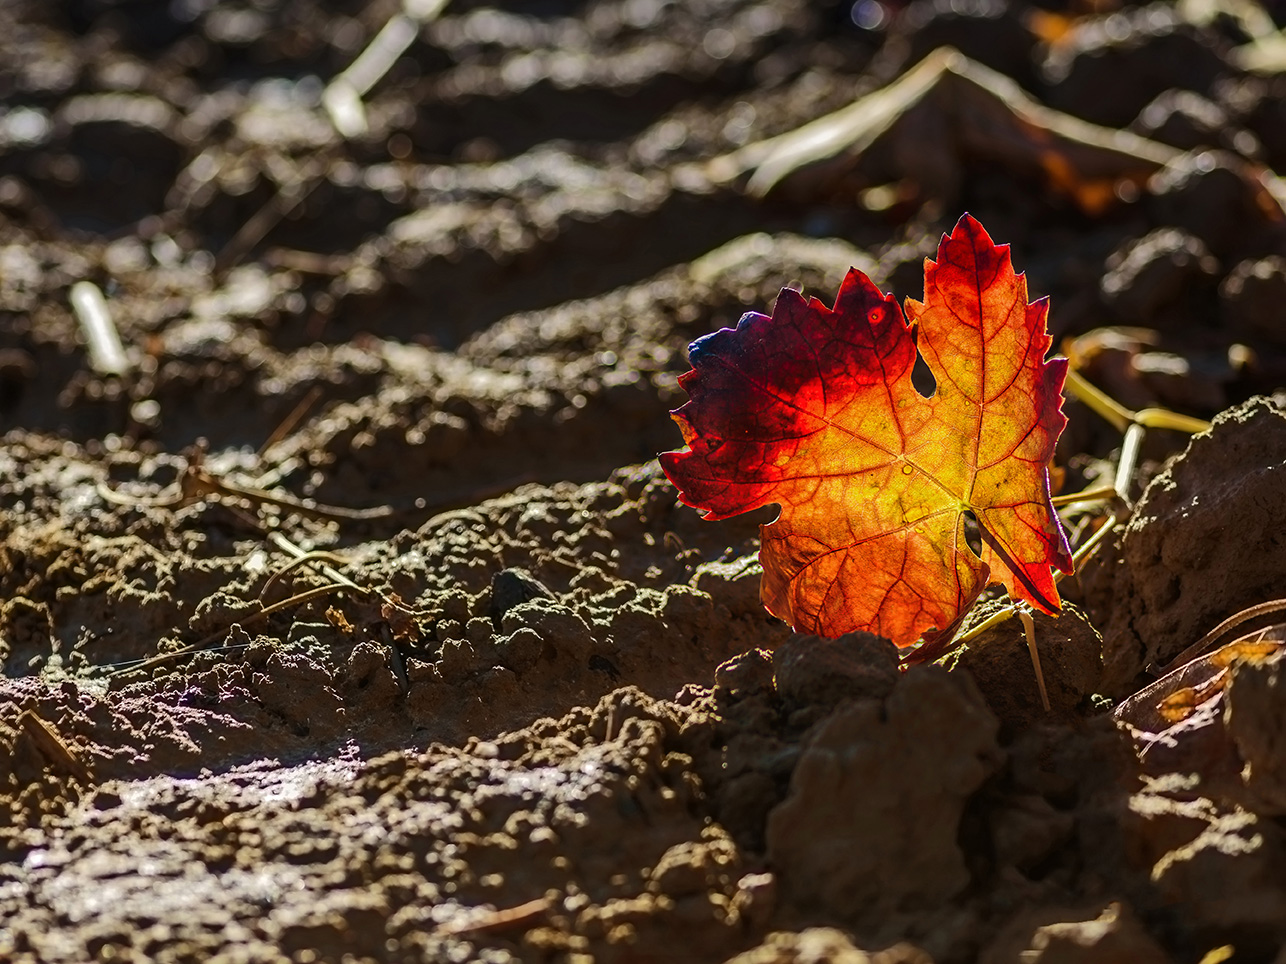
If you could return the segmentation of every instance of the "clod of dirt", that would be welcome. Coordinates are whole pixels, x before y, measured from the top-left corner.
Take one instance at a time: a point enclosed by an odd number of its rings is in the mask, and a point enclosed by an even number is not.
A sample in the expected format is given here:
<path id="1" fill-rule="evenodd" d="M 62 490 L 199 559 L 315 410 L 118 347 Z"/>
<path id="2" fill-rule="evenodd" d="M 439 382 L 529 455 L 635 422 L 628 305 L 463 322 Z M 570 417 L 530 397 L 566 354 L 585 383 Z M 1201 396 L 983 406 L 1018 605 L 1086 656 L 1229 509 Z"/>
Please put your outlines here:
<path id="1" fill-rule="evenodd" d="M 1171 958 L 1148 933 L 1128 905 L 1113 901 L 1099 911 L 1070 911 L 1060 914 L 1043 909 L 1016 922 L 984 952 L 978 964 L 1005 964 L 1017 960 L 1027 964 L 1170 964 Z"/>
<path id="2" fill-rule="evenodd" d="M 1281 206 L 1249 172 L 1243 160 L 1220 150 L 1180 155 L 1152 177 L 1147 184 L 1147 207 L 1154 225 L 1176 227 L 1202 239 L 1211 252 L 1227 264 L 1241 252 L 1273 246 L 1265 237 L 1281 235 Z"/>
<path id="3" fill-rule="evenodd" d="M 1043 708 L 1022 623 L 1016 616 L 995 625 L 942 660 L 954 672 L 965 672 L 975 681 L 987 704 L 1000 722 L 1002 738 L 1007 739 L 1037 723 L 1070 722 L 1094 711 L 1087 698 L 1098 690 L 1102 673 L 1102 637 L 1082 612 L 1069 602 L 1057 618 L 1040 613 L 1033 614 L 1038 654 L 1051 707 L 1047 713 Z M 978 607 L 969 617 L 972 624 L 985 619 L 1003 607 L 999 602 Z"/>
<path id="4" fill-rule="evenodd" d="M 781 698 L 798 705 L 812 704 L 831 706 L 843 699 L 883 699 L 891 693 L 899 679 L 898 652 L 894 645 L 882 637 L 863 632 L 846 634 L 838 639 L 793 635 L 773 651 L 774 685 Z"/>
<path id="5" fill-rule="evenodd" d="M 996 741 L 997 723 L 970 682 L 934 667 L 915 668 L 899 681 L 886 701 L 866 700 L 843 704 L 809 737 L 792 776 L 789 796 L 769 814 L 766 837 L 769 864 L 781 871 L 783 888 L 794 903 L 865 928 L 883 928 L 897 912 L 941 903 L 963 890 L 971 878 L 956 837 L 967 798 L 999 767 L 1002 758 Z M 906 813 L 918 814 L 913 825 L 904 820 Z"/>
<path id="6" fill-rule="evenodd" d="M 1228 731 L 1244 764 L 1241 774 L 1250 808 L 1261 814 L 1277 817 L 1286 816 L 1286 654 L 1279 654 L 1262 662 L 1241 662 L 1233 666 L 1226 696 L 1227 705 L 1226 722 Z"/>
<path id="7" fill-rule="evenodd" d="M 304 655 L 296 653 L 273 652 L 264 663 L 260 672 L 251 675 L 259 699 L 266 710 L 283 718 L 290 727 L 300 734 L 324 740 L 338 735 L 344 724 L 343 702 L 333 687 L 332 675 L 321 665 Z"/>
<path id="8" fill-rule="evenodd" d="M 1286 159 L 1286 96 L 1286 76 L 1280 75 L 1265 79 L 1258 83 L 1245 85 L 1242 89 L 1248 96 L 1245 123 L 1257 136 L 1263 145 L 1268 164 L 1276 170 L 1282 170 Z"/>
<path id="9" fill-rule="evenodd" d="M 68 227 L 107 234 L 131 229 L 138 220 L 163 210 L 167 186 L 172 183 L 183 161 L 183 149 L 175 135 L 177 116 L 172 107 L 158 98 L 115 92 L 72 97 L 55 115 L 51 139 L 13 165 L 52 200 L 53 210 Z"/>
<path id="10" fill-rule="evenodd" d="M 1172 907 L 1182 907 L 1182 917 L 1173 920 L 1176 940 L 1184 946 L 1217 946 L 1235 941 L 1238 953 L 1250 960 L 1270 960 L 1286 939 L 1286 880 L 1281 872 L 1286 863 L 1286 836 L 1278 823 L 1234 806 L 1222 806 L 1199 793 L 1195 779 L 1176 773 L 1148 780 L 1143 790 L 1131 797 L 1125 829 L 1139 858 L 1152 862 L 1150 877 L 1158 900 Z"/>
<path id="11" fill-rule="evenodd" d="M 0 956 L 28 953 L 34 961 L 92 960 L 107 945 L 126 955 L 161 913 L 172 914 L 164 936 L 141 938 L 152 948 L 179 941 L 198 960 L 243 952 L 254 961 L 312 948 L 320 958 L 502 960 L 594 947 L 597 961 L 660 959 L 677 940 L 698 960 L 715 960 L 744 945 L 741 914 L 754 914 L 764 882 L 740 872 L 738 854 L 725 833 L 700 816 L 700 788 L 687 772 L 692 761 L 680 750 L 680 730 L 699 723 L 699 713 L 627 688 L 559 720 L 543 719 L 491 741 L 471 740 L 464 749 L 431 745 L 424 753 L 401 751 L 362 761 L 340 759 L 283 767 L 274 759 L 189 781 L 165 776 L 114 783 L 66 818 L 68 830 L 26 852 L 18 899 L 7 904 Z M 81 847 L 88 826 L 115 837 L 144 831 L 145 840 Z M 94 926 L 66 933 L 55 920 L 92 920 Z M 507 909 L 523 909 L 506 923 Z"/>
<path id="12" fill-rule="evenodd" d="M 1258 139 L 1248 131 L 1235 124 L 1225 108 L 1194 92 L 1172 89 L 1162 93 L 1146 106 L 1128 128 L 1145 137 L 1186 151 L 1219 148 L 1233 150 L 1248 156 L 1258 156 L 1260 149 Z"/>
<path id="13" fill-rule="evenodd" d="M 715 685 L 728 693 L 731 697 L 736 698 L 772 690 L 774 682 L 772 665 L 773 654 L 768 651 L 756 648 L 745 652 L 719 665 L 715 671 Z"/>
<path id="14" fill-rule="evenodd" d="M 1146 489 L 1114 553 L 1105 553 L 1088 565 L 1081 583 L 1087 587 L 1086 604 L 1096 625 L 1104 627 L 1104 692 L 1117 698 L 1130 693 L 1144 667 L 1164 664 L 1227 617 L 1251 605 L 1280 596 L 1286 572 L 1286 546 L 1276 535 L 1286 527 L 1286 412 L 1276 400 L 1256 398 L 1217 415 L 1211 429 L 1192 438 L 1187 448 Z"/>
<path id="15" fill-rule="evenodd" d="M 1156 777 L 1172 773 L 1188 773 L 1199 779 L 1202 795 L 1220 802 L 1236 802 L 1244 799 L 1244 788 L 1241 778 L 1241 761 L 1226 722 L 1226 693 L 1217 693 L 1180 721 L 1170 724 L 1162 722 L 1150 726 L 1145 719 L 1129 720 L 1119 707 L 1117 714 L 1133 738 L 1143 774 Z M 1145 712 L 1148 708 L 1144 705 L 1138 708 Z"/>
<path id="16" fill-rule="evenodd" d="M 1146 867 L 1140 867 L 1135 855 L 1136 845 L 1123 822 L 1137 778 L 1138 760 L 1112 718 L 1102 715 L 1073 726 L 1039 723 L 1020 733 L 1006 747 L 1008 762 L 1001 775 L 982 790 L 966 812 L 972 820 L 985 811 L 988 829 L 981 841 L 974 839 L 969 851 L 975 862 L 982 848 L 999 879 L 1015 882 L 1077 882 L 1068 889 L 1075 894 L 1100 894 L 1103 882 L 1111 879 L 1114 893 L 1129 897 L 1137 908 L 1146 905 Z M 1055 899 L 1054 916 L 1025 924 L 1024 947 L 1034 925 L 1078 919 Z M 1025 901 L 1018 907 L 999 907 L 1006 928 L 1023 922 Z M 961 835 L 967 843 L 972 835 Z"/>
<path id="17" fill-rule="evenodd" d="M 1262 342 L 1275 346 L 1286 346 L 1286 325 L 1282 325 L 1282 307 L 1286 302 L 1286 259 L 1278 254 L 1260 259 L 1242 261 L 1229 274 L 1219 289 L 1223 318 L 1236 334 L 1252 343 Z"/>
<path id="18" fill-rule="evenodd" d="M 689 583 L 699 591 L 709 593 L 716 605 L 726 606 L 734 616 L 757 615 L 765 610 L 759 596 L 763 571 L 756 553 L 728 561 L 718 560 L 700 564 Z"/>
<path id="19" fill-rule="evenodd" d="M 908 34 L 908 63 L 916 63 L 941 47 L 954 47 L 965 56 L 1012 78 L 1028 91 L 1038 89 L 1034 65 L 1035 37 L 1015 5 L 1005 2 L 953 3 L 948 0 L 917 0 L 907 6 L 895 26 L 895 32 Z"/>
<path id="20" fill-rule="evenodd" d="M 1220 266 L 1199 238 L 1173 228 L 1161 228 L 1141 238 L 1127 242 L 1109 256 L 1100 287 L 1104 299 L 1125 323 L 1151 323 L 1177 302 L 1189 300 L 1204 287 L 1211 288 Z"/>
<path id="21" fill-rule="evenodd" d="M 1161 405 L 1175 410 L 1208 413 L 1219 412 L 1227 406 L 1229 391 L 1238 373 L 1229 363 L 1227 355 L 1215 356 L 1192 353 L 1186 356 L 1170 352 L 1141 352 L 1131 360 L 1131 367 L 1138 376 L 1142 385 L 1156 396 Z"/>
<path id="22" fill-rule="evenodd" d="M 1217 77 L 1230 69 L 1213 47 L 1211 35 L 1183 22 L 1181 13 L 1169 4 L 1158 3 L 1083 21 L 1060 43 L 1051 46 L 1043 65 L 1044 80 L 1051 85 L 1049 105 L 1103 126 L 1124 127 L 1156 96 L 1172 88 L 1208 93 Z"/>
<path id="23" fill-rule="evenodd" d="M 768 935 L 762 944 L 729 960 L 727 964 L 851 964 L 933 964 L 927 953 L 909 944 L 898 944 L 873 954 L 857 948 L 846 933 L 835 928 L 815 927 L 796 932 L 776 932 Z"/>
<path id="24" fill-rule="evenodd" d="M 1267 667 L 1282 660 L 1284 624 L 1253 632 L 1173 670 L 1118 705 L 1112 715 L 1132 737 L 1143 773 L 1157 777 L 1172 773 L 1189 773 L 1199 780 L 1201 794 L 1222 804 L 1241 806 L 1258 813 L 1276 815 L 1286 797 L 1279 787 L 1283 782 L 1277 757 L 1285 722 L 1276 691 L 1275 671 Z M 1233 683 L 1240 680 L 1236 729 L 1229 706 Z"/>

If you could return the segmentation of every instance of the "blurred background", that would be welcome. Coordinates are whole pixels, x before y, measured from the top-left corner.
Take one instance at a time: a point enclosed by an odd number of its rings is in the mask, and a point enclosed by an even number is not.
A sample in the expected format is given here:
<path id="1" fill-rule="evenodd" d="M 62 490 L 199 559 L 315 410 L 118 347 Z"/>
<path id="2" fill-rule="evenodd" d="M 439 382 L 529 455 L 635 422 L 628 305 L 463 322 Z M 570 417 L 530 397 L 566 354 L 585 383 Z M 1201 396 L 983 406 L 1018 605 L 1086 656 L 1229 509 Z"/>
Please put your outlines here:
<path id="1" fill-rule="evenodd" d="M 606 420 L 619 427 L 600 458 L 560 451 L 567 475 L 591 478 L 669 446 L 685 342 L 755 307 L 766 311 L 781 284 L 806 285 L 826 300 L 851 261 L 903 296 L 919 296 L 922 260 L 966 209 L 1013 250 L 1033 294 L 1052 296 L 1051 328 L 1086 371 L 1126 405 L 1166 404 L 1203 416 L 1283 382 L 1283 187 L 1274 172 L 1286 170 L 1286 6 L 1280 3 L 1025 3 L 990 0 L 830 3 L 770 0 L 315 3 L 310 0 L 9 2 L 0 7 L 0 425 L 165 452 L 206 437 L 214 446 L 260 446 L 292 412 L 325 421 L 309 444 L 335 449 L 389 432 L 455 449 L 506 427 Z M 442 391 L 466 366 L 519 376 L 519 395 L 481 379 Z M 657 288 L 654 279 L 751 235 L 743 246 Z M 1073 428 L 1068 457 L 1112 443 Z M 633 292 L 569 315 L 566 307 L 625 287 Z M 361 488 L 385 499 L 393 495 L 368 472 Z"/>

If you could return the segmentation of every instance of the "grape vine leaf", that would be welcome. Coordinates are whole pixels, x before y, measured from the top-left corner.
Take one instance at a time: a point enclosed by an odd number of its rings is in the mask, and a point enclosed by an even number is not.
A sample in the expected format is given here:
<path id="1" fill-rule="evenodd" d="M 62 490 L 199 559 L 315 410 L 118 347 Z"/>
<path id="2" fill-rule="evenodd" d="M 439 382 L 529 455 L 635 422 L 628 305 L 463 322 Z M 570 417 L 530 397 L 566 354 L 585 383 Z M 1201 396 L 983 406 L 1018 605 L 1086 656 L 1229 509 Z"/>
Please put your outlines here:
<path id="1" fill-rule="evenodd" d="M 734 329 L 720 329 L 690 345 L 691 370 L 679 378 L 690 400 L 673 413 L 688 448 L 661 454 L 661 465 L 685 502 L 715 521 L 776 502 L 782 508 L 776 521 L 761 527 L 762 600 L 769 611 L 800 631 L 832 637 L 860 629 L 885 636 L 902 647 L 946 638 L 989 581 L 1052 615 L 1061 608 L 1052 570 L 1073 571 L 1068 541 L 1050 501 L 1049 463 L 1066 419 L 1061 409 L 1066 360 L 1044 360 L 1051 341 L 1046 329 L 1047 298 L 1028 304 L 1025 275 L 1014 274 L 1008 245 L 996 246 L 978 221 L 966 214 L 940 243 L 936 261 L 925 260 L 925 301 L 906 300 L 906 313 L 856 268 L 848 272 L 833 307 L 783 288 L 771 317 L 750 311 Z M 918 350 L 937 382 L 928 398 L 911 383 Z M 968 545 L 965 520 L 971 513 L 981 536 L 981 554 Z"/>

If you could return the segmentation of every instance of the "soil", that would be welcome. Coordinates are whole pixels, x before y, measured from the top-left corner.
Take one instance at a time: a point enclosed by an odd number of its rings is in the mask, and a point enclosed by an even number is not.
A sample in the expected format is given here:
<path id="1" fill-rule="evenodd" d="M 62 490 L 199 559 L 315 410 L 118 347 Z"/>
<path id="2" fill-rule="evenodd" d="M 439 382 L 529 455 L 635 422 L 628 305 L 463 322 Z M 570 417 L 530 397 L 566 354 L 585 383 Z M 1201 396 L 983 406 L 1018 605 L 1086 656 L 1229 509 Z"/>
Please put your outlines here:
<path id="1" fill-rule="evenodd" d="M 1187 4 L 576 0 L 372 3 L 17 1 L 0 7 L 0 960 L 22 962 L 146 961 L 985 962 L 1286 962 L 1286 655 L 1235 662 L 1215 700 L 1172 728 L 1117 718 L 1112 709 L 1228 616 L 1283 595 L 1286 566 L 1286 187 L 1285 6 Z M 773 510 L 712 524 L 678 501 L 654 456 L 682 443 L 672 421 L 687 344 L 796 286 L 829 301 L 850 265 L 903 296 L 920 297 L 923 260 L 964 210 L 1011 249 L 1079 373 L 1132 411 L 1162 407 L 1214 424 L 1199 435 L 1148 427 L 1123 500 L 1067 510 L 1076 545 L 1115 511 L 1122 522 L 1062 585 L 1065 614 L 1035 621 L 1050 710 L 1043 709 L 1020 621 L 1001 618 L 940 662 L 904 670 L 890 642 L 859 633 L 834 641 L 794 634 L 759 604 L 758 528 Z M 1071 396 L 1056 461 L 1063 491 L 1112 482 L 1123 431 Z M 882 90 L 885 98 L 827 122 L 832 147 L 794 131 Z M 97 291 L 120 343 L 87 334 Z M 993 597 L 970 624 L 1005 608 Z"/>

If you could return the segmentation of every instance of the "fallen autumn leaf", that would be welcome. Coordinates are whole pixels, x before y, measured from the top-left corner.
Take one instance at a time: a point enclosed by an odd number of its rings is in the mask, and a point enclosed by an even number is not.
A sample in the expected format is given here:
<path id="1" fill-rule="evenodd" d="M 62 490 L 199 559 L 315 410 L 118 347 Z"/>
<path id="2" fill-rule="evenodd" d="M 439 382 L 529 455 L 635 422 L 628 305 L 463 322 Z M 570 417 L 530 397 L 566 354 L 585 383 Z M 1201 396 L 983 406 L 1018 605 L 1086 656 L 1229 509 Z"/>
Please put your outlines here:
<path id="1" fill-rule="evenodd" d="M 1052 570 L 1072 571 L 1068 542 L 1050 502 L 1048 463 L 1066 419 L 1060 410 L 1066 360 L 1043 360 L 1051 341 L 1046 329 L 1047 301 L 1028 303 L 1025 277 L 1014 273 L 1007 245 L 995 246 L 979 222 L 965 214 L 940 245 L 936 261 L 925 261 L 925 302 L 906 301 L 906 315 L 859 270 L 849 270 L 833 307 L 784 288 L 770 317 L 750 311 L 735 328 L 708 334 L 690 346 L 692 369 L 679 379 L 691 399 L 674 413 L 689 448 L 662 454 L 661 465 L 686 502 L 714 521 L 778 502 L 780 518 L 761 528 L 762 600 L 768 609 L 800 631 L 835 637 L 858 629 L 878 633 L 905 647 L 949 633 L 990 580 L 1002 584 L 1012 596 L 1053 614 L 1061 608 Z M 918 350 L 937 382 L 928 398 L 911 384 Z M 983 543 L 979 555 L 966 542 L 966 517 L 973 514 Z"/>

